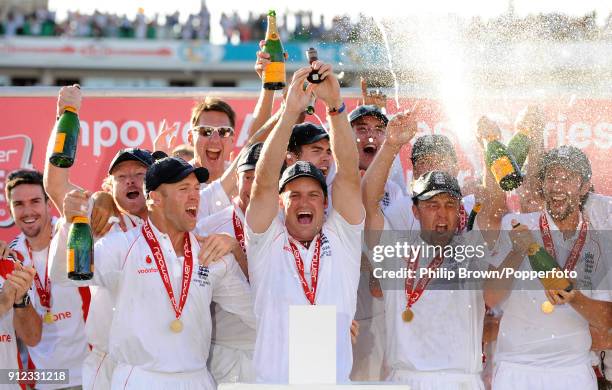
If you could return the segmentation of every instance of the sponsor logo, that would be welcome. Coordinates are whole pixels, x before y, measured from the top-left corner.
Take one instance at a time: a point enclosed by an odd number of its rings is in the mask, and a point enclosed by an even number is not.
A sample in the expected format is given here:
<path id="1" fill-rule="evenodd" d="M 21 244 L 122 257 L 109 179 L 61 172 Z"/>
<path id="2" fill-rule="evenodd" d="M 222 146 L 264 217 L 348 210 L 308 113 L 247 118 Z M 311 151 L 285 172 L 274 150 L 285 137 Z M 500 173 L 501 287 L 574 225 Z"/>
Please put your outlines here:
<path id="1" fill-rule="evenodd" d="M 12 226 L 14 222 L 10 216 L 9 205 L 5 196 L 4 186 L 6 178 L 10 172 L 22 168 L 31 168 L 30 162 L 32 151 L 32 141 L 27 135 L 13 135 L 9 136 L 0 137 L 0 224 L 0 228 Z"/>
<path id="2" fill-rule="evenodd" d="M 137 272 L 139 274 L 158 273 L 158 269 L 156 268 L 145 268 L 141 269 L 138 269 Z"/>
<path id="3" fill-rule="evenodd" d="M 11 343 L 13 340 L 10 334 L 0 334 L 0 343 Z"/>

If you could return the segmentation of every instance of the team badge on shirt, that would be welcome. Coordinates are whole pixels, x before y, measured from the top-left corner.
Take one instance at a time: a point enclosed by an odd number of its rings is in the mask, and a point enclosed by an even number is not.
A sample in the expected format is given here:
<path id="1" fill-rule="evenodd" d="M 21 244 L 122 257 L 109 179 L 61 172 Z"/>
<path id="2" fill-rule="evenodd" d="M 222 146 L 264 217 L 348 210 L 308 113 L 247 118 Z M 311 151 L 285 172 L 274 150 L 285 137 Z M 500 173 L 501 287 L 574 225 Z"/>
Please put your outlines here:
<path id="1" fill-rule="evenodd" d="M 209 272 L 209 268 L 205 266 L 199 264 L 197 272 L 197 277 L 193 280 L 201 287 L 208 285 L 210 285 L 210 281 L 208 280 Z"/>

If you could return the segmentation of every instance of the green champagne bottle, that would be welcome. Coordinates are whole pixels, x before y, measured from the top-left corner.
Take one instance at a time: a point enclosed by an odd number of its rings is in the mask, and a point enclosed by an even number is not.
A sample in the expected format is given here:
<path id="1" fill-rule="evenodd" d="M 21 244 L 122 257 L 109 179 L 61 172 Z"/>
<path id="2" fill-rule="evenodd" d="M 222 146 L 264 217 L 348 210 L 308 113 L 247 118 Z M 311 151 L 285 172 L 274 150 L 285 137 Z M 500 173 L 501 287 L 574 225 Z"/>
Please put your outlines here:
<path id="1" fill-rule="evenodd" d="M 481 203 L 477 202 L 472 209 L 469 215 L 467 225 L 467 231 L 469 231 L 473 230 L 473 228 L 477 214 L 480 212 L 482 206 Z"/>
<path id="2" fill-rule="evenodd" d="M 305 110 L 306 114 L 311 115 L 313 115 L 315 112 L 315 108 L 316 96 L 313 94 L 311 94 L 311 97 L 309 102 Z"/>
<path id="3" fill-rule="evenodd" d="M 67 260 L 68 278 L 74 280 L 88 280 L 92 279 L 94 270 L 93 245 L 93 237 L 88 217 L 75 217 L 68 234 L 67 253 Z"/>
<path id="4" fill-rule="evenodd" d="M 278 31 L 276 20 L 276 14 L 274 10 L 270 10 L 267 19 L 267 29 L 265 39 L 265 44 L 262 51 L 269 54 L 271 63 L 267 64 L 263 72 L 263 85 L 264 89 L 273 90 L 280 90 L 284 88 L 286 84 L 285 65 L 285 55 Z"/>
<path id="5" fill-rule="evenodd" d="M 530 146 L 530 141 L 528 132 L 525 130 L 520 130 L 512 137 L 508 144 L 508 150 L 514 157 L 517 164 L 520 169 L 522 169 L 523 165 L 527 158 L 529 152 Z"/>
<path id="6" fill-rule="evenodd" d="M 53 152 L 49 159 L 50 163 L 57 167 L 64 168 L 68 168 L 72 166 L 75 159 L 80 126 L 79 120 L 76 108 L 67 105 L 64 112 L 56 123 L 56 134 Z"/>
<path id="7" fill-rule="evenodd" d="M 528 256 L 531 267 L 535 271 L 550 271 L 555 269 L 560 270 L 560 267 L 556 261 L 543 247 L 536 243 L 532 243 L 528 249 Z M 574 288 L 568 279 L 564 278 L 551 277 L 549 278 L 541 278 L 540 280 L 545 289 L 552 290 L 564 290 L 569 292 Z"/>
<path id="8" fill-rule="evenodd" d="M 496 181 L 504 191 L 510 191 L 519 187 L 522 183 L 523 177 L 518 166 L 514 160 L 513 156 L 509 153 L 506 147 L 497 139 L 489 139 L 486 150 L 486 163 L 493 175 Z"/>

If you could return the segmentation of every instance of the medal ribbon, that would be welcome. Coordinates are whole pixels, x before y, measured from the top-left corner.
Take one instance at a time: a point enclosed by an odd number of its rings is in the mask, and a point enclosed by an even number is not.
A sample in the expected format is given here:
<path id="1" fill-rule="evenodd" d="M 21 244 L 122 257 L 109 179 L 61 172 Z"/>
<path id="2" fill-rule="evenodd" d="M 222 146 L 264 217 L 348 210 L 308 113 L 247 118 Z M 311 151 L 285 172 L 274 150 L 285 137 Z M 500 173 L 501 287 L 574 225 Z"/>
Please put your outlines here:
<path id="1" fill-rule="evenodd" d="M 245 237 L 244 232 L 243 225 L 238 216 L 235 210 L 233 212 L 232 218 L 235 235 L 239 242 L 240 246 L 242 250 L 245 254 L 246 256 L 246 252 Z"/>
<path id="2" fill-rule="evenodd" d="M 47 248 L 47 256 L 45 264 L 45 282 L 43 287 L 43 285 L 37 271 L 34 276 L 34 282 L 40 301 L 41 305 L 50 312 L 51 300 L 51 284 L 48 277 L 48 266 L 49 248 Z M 33 267 L 34 265 L 34 261 L 31 247 L 27 239 L 25 241 L 28 254 Z"/>
<path id="3" fill-rule="evenodd" d="M 568 271 L 574 270 L 586 240 L 586 237 L 588 228 L 588 224 L 583 215 L 579 234 L 570 252 L 563 268 Z M 556 252 L 554 246 L 554 244 L 547 219 L 544 213 L 541 213 L 539 221 L 539 225 L 542 239 L 546 250 L 553 258 L 557 259 Z"/>
<path id="4" fill-rule="evenodd" d="M 289 242 L 296 264 L 297 271 L 306 297 L 311 305 L 315 305 L 316 291 L 317 287 L 320 258 L 321 237 L 319 234 L 316 239 L 315 247 L 311 267 L 311 287 L 310 289 L 307 283 L 305 277 L 304 263 L 302 259 L 298 248 L 294 242 L 290 239 Z"/>
<path id="5" fill-rule="evenodd" d="M 409 308 L 417 302 L 424 292 L 432 277 L 427 276 L 427 277 L 420 278 L 415 287 L 414 286 L 414 282 L 415 278 L 407 277 L 405 280 L 405 292 L 407 300 L 407 304 L 406 307 Z M 443 263 L 443 259 L 441 256 L 437 256 L 432 260 L 428 266 L 428 270 L 433 271 L 439 267 Z M 418 267 L 419 258 L 418 255 L 414 262 L 408 261 L 409 265 L 409 269 L 414 273 L 416 278 L 416 271 Z"/>
<path id="6" fill-rule="evenodd" d="M 459 213 L 458 232 L 463 232 L 466 227 L 467 223 L 469 217 L 463 205 L 464 204 L 460 204 Z"/>
<path id="7" fill-rule="evenodd" d="M 142 232 L 153 254 L 156 264 L 158 270 L 164 286 L 166 290 L 175 313 L 176 319 L 179 319 L 181 315 L 186 302 L 192 276 L 193 258 L 191 249 L 189 233 L 185 232 L 184 237 L 184 257 L 182 278 L 181 287 L 181 291 L 178 306 L 177 304 L 170 280 L 166 263 L 160 246 L 147 220 L 145 220 L 142 227 Z"/>

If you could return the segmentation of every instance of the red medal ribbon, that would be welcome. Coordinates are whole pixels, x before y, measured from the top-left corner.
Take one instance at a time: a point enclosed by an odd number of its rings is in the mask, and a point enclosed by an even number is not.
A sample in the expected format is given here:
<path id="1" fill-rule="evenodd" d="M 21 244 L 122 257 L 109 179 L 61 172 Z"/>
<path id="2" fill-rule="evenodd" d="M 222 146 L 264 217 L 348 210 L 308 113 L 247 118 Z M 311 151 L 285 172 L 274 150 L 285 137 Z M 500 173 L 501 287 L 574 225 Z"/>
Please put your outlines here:
<path id="1" fill-rule="evenodd" d="M 192 276 L 193 258 L 191 249 L 189 233 L 185 232 L 184 237 L 184 258 L 180 297 L 178 305 L 176 301 L 170 280 L 166 263 L 160 246 L 147 220 L 145 220 L 142 227 L 142 232 L 152 252 L 161 278 L 175 312 L 176 319 L 179 319 L 186 302 Z"/>
<path id="2" fill-rule="evenodd" d="M 463 204 L 460 204 L 459 213 L 458 232 L 463 232 L 466 227 L 469 216 L 468 215 Z"/>
<path id="3" fill-rule="evenodd" d="M 563 268 L 565 270 L 570 271 L 574 270 L 579 258 L 581 252 L 585 243 L 588 228 L 588 224 L 583 215 L 579 234 L 570 252 Z M 542 239 L 546 250 L 553 258 L 557 259 L 556 252 L 554 246 L 554 244 L 547 219 L 544 213 L 541 213 L 539 221 L 539 225 Z"/>
<path id="4" fill-rule="evenodd" d="M 405 280 L 405 292 L 407 300 L 407 308 L 409 308 L 417 302 L 424 292 L 432 277 L 427 276 L 419 279 L 414 289 L 413 290 L 415 278 L 407 277 Z M 443 263 L 443 259 L 441 256 L 437 256 L 432 260 L 428 266 L 428 270 L 432 271 L 436 269 Z M 408 261 L 409 265 L 409 269 L 414 272 L 416 278 L 416 271 L 418 267 L 419 257 L 418 259 L 418 255 L 414 262 Z"/>
<path id="5" fill-rule="evenodd" d="M 48 266 L 49 248 L 47 248 L 47 258 L 45 264 L 45 282 L 43 287 L 43 285 L 37 271 L 34 276 L 34 282 L 39 298 L 41 305 L 49 311 L 50 311 L 51 301 L 51 284 L 48 277 Z M 28 253 L 32 266 L 36 269 L 33 258 L 32 251 L 31 247 L 29 243 L 26 238 L 25 242 Z"/>
<path id="6" fill-rule="evenodd" d="M 305 274 L 304 263 L 301 257 L 299 250 L 294 242 L 289 238 L 289 243 L 295 260 L 298 273 L 305 295 L 311 305 L 315 305 L 316 291 L 317 287 L 320 258 L 321 236 L 317 235 L 316 242 L 311 267 L 311 288 L 309 288 L 305 278 Z"/>
<path id="7" fill-rule="evenodd" d="M 246 256 L 246 252 L 245 237 L 244 232 L 243 225 L 235 210 L 233 212 L 232 218 L 235 235 L 239 242 L 240 246 L 242 250 L 245 254 Z"/>

